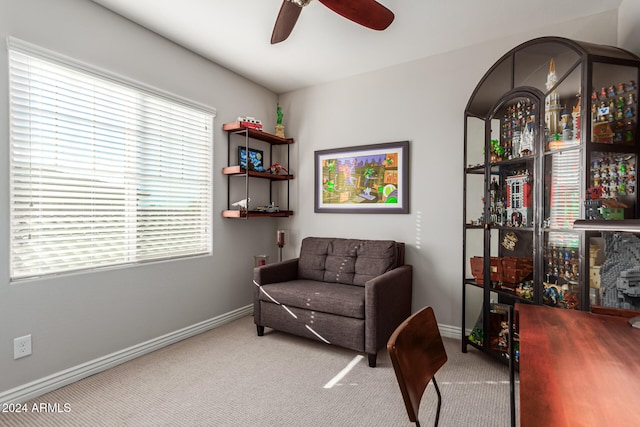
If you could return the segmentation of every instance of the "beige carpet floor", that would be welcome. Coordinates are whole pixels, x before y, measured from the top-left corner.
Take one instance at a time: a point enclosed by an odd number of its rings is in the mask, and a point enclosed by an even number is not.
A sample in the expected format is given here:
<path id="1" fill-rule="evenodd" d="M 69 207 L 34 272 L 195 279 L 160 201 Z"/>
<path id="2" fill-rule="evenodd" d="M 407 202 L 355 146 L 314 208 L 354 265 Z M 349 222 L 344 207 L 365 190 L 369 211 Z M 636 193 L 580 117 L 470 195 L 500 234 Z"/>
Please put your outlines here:
<path id="1" fill-rule="evenodd" d="M 252 317 L 248 316 L 79 381 L 25 403 L 28 409 L 48 404 L 50 408 L 58 407 L 60 412 L 0 414 L 0 425 L 9 427 L 26 426 L 343 426 L 410 426 L 393 370 L 386 351 L 379 351 L 377 368 L 369 368 L 365 356 L 332 388 L 324 387 L 357 356 L 355 352 L 270 330 L 262 337 L 257 337 Z M 507 367 L 472 348 L 464 355 L 458 340 L 444 339 L 449 360 L 436 376 L 444 399 L 439 426 L 465 427 L 490 427 L 509 426 L 509 388 Z M 436 394 L 431 384 L 424 395 L 419 417 L 423 427 L 432 425 L 435 414 Z"/>

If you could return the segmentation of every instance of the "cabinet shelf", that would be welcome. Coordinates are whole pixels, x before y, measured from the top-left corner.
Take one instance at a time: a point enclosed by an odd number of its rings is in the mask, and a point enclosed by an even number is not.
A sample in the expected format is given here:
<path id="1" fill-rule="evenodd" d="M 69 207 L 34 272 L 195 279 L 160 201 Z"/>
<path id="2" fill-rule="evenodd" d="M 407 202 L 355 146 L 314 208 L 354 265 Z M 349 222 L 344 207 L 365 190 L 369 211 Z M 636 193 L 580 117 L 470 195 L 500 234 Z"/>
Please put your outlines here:
<path id="1" fill-rule="evenodd" d="M 493 167 L 502 166 L 507 166 L 511 165 L 524 163 L 528 161 L 533 161 L 535 157 L 532 155 L 528 156 L 516 157 L 514 158 L 501 160 L 499 161 L 492 162 L 489 164 Z"/>
<path id="2" fill-rule="evenodd" d="M 468 166 L 465 171 L 466 173 L 473 174 L 484 174 L 485 170 L 485 166 L 483 164 L 481 165 Z"/>

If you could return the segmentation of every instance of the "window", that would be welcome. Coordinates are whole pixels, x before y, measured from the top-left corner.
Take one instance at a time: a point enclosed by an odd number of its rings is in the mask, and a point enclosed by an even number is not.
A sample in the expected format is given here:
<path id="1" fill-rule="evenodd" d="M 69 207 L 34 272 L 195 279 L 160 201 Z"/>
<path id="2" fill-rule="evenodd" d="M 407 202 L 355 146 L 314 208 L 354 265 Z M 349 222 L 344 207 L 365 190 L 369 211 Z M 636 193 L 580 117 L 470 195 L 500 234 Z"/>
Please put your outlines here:
<path id="1" fill-rule="evenodd" d="M 113 77 L 10 38 L 9 44 L 10 90 L 10 270 L 11 279 L 16 279 L 111 266 L 207 254 L 212 251 L 212 129 L 215 112 Z"/>

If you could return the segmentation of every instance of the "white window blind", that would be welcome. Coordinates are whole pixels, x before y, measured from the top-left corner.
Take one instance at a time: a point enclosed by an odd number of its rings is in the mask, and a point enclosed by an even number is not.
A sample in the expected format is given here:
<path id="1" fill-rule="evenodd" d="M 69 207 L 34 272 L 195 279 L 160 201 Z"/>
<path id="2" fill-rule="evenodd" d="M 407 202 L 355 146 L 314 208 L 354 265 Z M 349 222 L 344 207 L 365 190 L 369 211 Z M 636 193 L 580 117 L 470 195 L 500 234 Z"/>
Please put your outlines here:
<path id="1" fill-rule="evenodd" d="M 97 73 L 87 72 L 86 67 L 72 68 L 65 62 L 55 62 L 9 43 L 10 89 L 10 240 L 10 274 L 12 279 L 212 253 L 212 130 L 214 113 L 158 93 Z"/>
<path id="2" fill-rule="evenodd" d="M 569 150 L 571 151 L 560 152 L 547 157 L 547 161 L 552 161 L 550 170 L 548 179 L 550 183 L 549 188 L 550 207 L 549 218 L 549 226 L 554 229 L 563 228 L 567 229 L 572 228 L 573 222 L 580 217 L 580 171 L 580 152 L 577 150 Z"/>

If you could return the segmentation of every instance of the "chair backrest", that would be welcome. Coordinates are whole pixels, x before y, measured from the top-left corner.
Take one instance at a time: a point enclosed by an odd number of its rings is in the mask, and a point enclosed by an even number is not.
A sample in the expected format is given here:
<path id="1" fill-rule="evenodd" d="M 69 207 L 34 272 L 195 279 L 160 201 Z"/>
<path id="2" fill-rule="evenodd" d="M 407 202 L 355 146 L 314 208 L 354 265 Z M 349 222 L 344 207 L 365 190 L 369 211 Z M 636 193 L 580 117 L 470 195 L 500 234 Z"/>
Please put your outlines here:
<path id="1" fill-rule="evenodd" d="M 448 360 L 432 307 L 426 307 L 411 316 L 398 326 L 388 341 L 387 347 L 405 404 L 410 421 L 418 423 L 418 415 L 421 398 L 428 384 L 435 374 Z M 438 397 L 440 402 L 439 390 L 434 380 Z"/>

